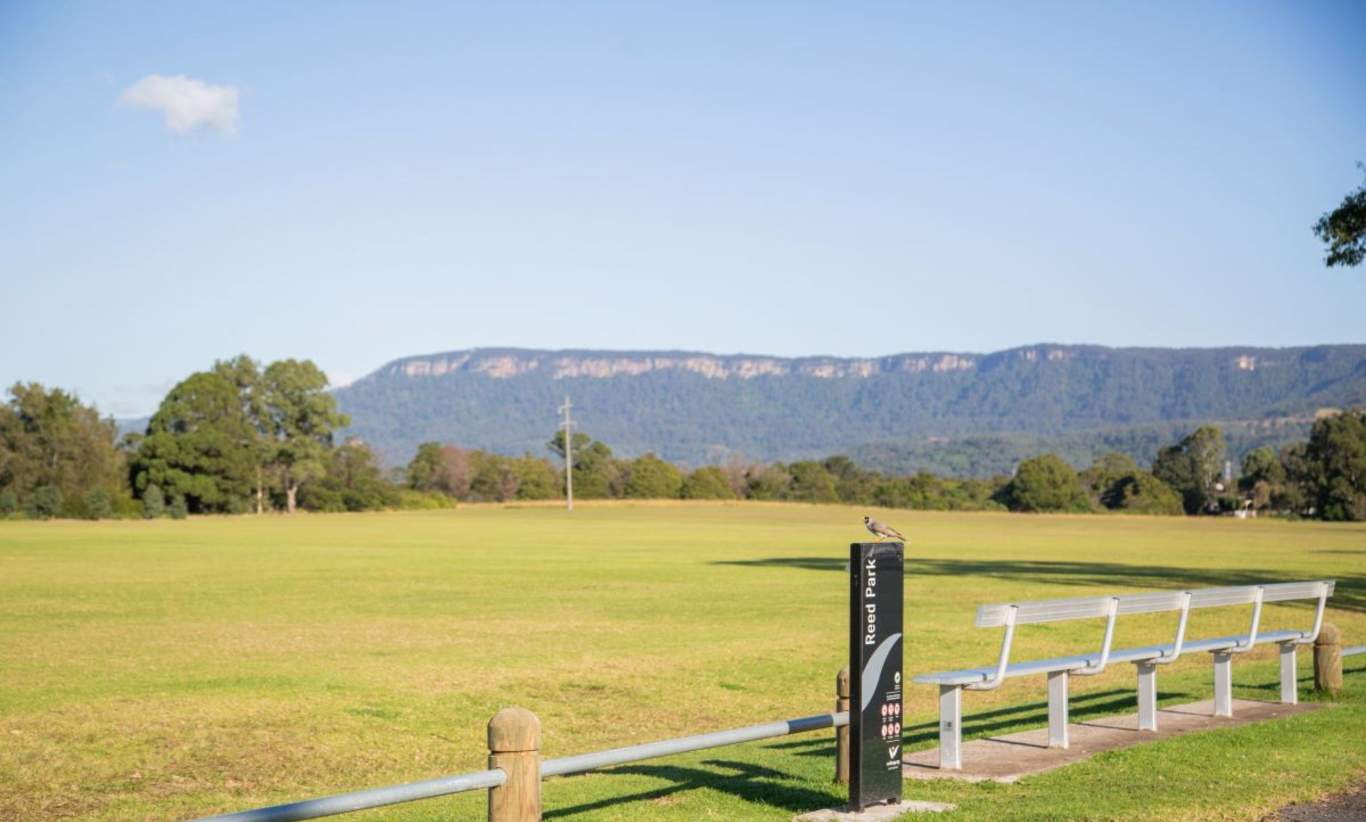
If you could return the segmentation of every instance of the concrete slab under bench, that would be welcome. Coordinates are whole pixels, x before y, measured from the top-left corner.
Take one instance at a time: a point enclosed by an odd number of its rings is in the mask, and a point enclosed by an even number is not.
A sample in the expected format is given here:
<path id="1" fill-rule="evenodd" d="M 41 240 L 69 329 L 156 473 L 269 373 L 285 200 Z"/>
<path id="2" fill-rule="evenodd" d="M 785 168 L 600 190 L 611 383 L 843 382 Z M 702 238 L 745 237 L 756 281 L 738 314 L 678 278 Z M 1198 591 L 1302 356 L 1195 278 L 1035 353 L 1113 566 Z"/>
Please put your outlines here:
<path id="1" fill-rule="evenodd" d="M 1086 759 L 1095 754 L 1199 731 L 1232 727 L 1309 712 L 1321 708 L 1320 704 L 1289 704 L 1247 700 L 1233 700 L 1233 717 L 1215 717 L 1213 700 L 1167 707 L 1159 710 L 1158 731 L 1139 731 L 1137 713 L 1098 718 L 1071 724 L 1069 728 L 1069 748 L 1048 748 L 1049 733 L 1047 728 L 1025 731 L 998 737 L 976 739 L 962 744 L 962 770 L 940 770 L 938 748 L 915 752 L 903 757 L 903 776 L 908 779 L 956 779 L 968 781 L 994 781 L 1006 783 Z"/>

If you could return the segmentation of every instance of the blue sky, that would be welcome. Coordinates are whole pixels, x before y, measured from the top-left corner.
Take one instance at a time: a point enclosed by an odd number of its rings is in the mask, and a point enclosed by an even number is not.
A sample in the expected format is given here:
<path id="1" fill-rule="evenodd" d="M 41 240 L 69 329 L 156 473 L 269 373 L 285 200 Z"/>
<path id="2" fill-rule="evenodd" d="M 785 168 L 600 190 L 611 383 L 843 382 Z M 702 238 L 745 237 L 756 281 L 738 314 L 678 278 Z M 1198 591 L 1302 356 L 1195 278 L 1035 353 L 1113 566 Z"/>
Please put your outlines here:
<path id="1" fill-rule="evenodd" d="M 1041 341 L 1137 345 L 1299 344 L 1366 341 L 1366 270 L 1326 269 L 1309 225 L 1363 179 L 1354 164 L 1366 158 L 1366 5 L 1355 3 L 798 4 L 0 3 L 0 378 L 63 385 L 120 417 L 150 412 L 171 383 L 223 356 L 310 357 L 343 382 L 398 356 L 474 346 L 677 348 L 749 353 L 869 355 L 911 350 L 990 350 Z"/>

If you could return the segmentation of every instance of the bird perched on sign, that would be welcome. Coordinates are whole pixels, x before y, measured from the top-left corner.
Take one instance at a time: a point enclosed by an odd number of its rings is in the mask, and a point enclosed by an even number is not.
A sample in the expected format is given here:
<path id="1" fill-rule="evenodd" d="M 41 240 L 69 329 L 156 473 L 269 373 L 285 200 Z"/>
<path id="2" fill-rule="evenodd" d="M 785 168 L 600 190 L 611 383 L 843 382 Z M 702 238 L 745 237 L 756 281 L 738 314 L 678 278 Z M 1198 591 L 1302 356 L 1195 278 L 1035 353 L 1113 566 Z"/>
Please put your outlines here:
<path id="1" fill-rule="evenodd" d="M 864 516 L 864 521 L 866 529 L 881 541 L 885 538 L 894 538 L 902 541 L 906 541 L 905 536 L 895 529 L 868 516 Z"/>

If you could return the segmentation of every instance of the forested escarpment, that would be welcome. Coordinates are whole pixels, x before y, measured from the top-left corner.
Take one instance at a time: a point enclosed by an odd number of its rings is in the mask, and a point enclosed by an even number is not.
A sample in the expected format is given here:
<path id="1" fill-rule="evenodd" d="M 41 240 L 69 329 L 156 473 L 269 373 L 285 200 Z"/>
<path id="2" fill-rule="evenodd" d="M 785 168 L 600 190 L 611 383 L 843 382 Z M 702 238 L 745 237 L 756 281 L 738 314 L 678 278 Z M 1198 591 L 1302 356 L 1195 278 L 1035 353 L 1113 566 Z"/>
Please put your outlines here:
<path id="1" fill-rule="evenodd" d="M 1248 451 L 1235 475 L 1226 437 L 1218 426 L 1203 425 L 1150 453 L 1151 471 L 1125 452 L 1105 452 L 1080 473 L 1058 453 L 1038 453 L 1017 462 L 1010 473 L 984 478 L 868 469 L 842 454 L 819 460 L 748 462 L 732 454 L 722 463 L 689 470 L 648 452 L 633 458 L 616 456 L 610 445 L 582 431 L 556 431 L 546 445 L 568 474 L 531 449 L 517 457 L 435 440 L 422 443 L 406 467 L 382 471 L 367 443 L 352 437 L 339 445 L 333 435 L 350 420 L 338 411 L 324 373 L 310 361 L 286 360 L 264 365 L 242 355 L 186 377 L 170 390 L 142 433 L 130 432 L 115 442 L 115 425 L 67 392 L 33 383 L 13 385 L 0 409 L 0 518 L 172 516 L 275 510 L 360 511 L 397 507 L 447 507 L 456 503 L 555 499 L 567 494 L 569 476 L 578 497 L 593 499 L 735 499 L 868 505 L 918 509 L 1214 514 L 1312 516 L 1335 520 L 1366 520 L 1366 409 L 1320 412 L 1305 441 Z"/>
<path id="2" fill-rule="evenodd" d="M 843 452 L 890 471 L 933 470 L 982 477 L 1008 469 L 1020 456 L 1054 449 L 1079 466 L 1101 453 L 1118 449 L 1146 463 L 1156 447 L 1208 421 L 1219 421 L 1229 435 L 1231 456 L 1304 438 L 1316 411 L 1366 403 L 1366 345 L 1344 345 L 1303 348 L 1116 349 L 1093 346 L 1040 345 L 983 355 L 941 352 L 858 359 L 813 357 L 799 359 L 678 352 L 549 351 L 481 349 L 400 359 L 336 393 L 340 406 L 353 420 L 348 433 L 361 437 L 390 463 L 406 462 L 422 441 L 444 441 L 513 455 L 541 448 L 556 407 L 568 393 L 586 427 L 627 455 L 653 451 L 670 460 L 698 466 L 736 455 L 755 460 L 790 460 Z"/>

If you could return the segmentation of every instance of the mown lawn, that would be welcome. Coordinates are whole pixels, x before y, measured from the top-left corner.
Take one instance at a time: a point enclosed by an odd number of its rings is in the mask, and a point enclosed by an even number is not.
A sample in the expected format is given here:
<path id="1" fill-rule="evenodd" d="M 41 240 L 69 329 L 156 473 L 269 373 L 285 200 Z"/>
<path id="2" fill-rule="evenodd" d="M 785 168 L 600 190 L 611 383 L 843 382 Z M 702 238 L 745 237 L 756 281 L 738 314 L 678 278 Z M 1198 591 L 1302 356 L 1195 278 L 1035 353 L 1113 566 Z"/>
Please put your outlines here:
<path id="1" fill-rule="evenodd" d="M 582 505 L 572 514 L 546 507 L 489 506 L 439 512 L 86 523 L 0 522 L 0 818 L 174 819 L 483 768 L 487 718 L 504 705 L 522 705 L 541 716 L 547 757 L 828 711 L 846 643 L 846 545 L 863 537 L 859 509 L 828 506 L 662 503 Z M 890 512 L 879 515 L 910 534 L 907 669 L 912 672 L 993 660 L 1000 635 L 971 627 L 978 602 L 1326 577 L 1340 580 L 1329 614 L 1351 644 L 1366 643 L 1366 526 L 1256 521 Z M 908 795 L 959 803 L 957 818 L 1255 818 L 1266 810 L 1338 789 L 1366 772 L 1366 658 L 1349 659 L 1346 694 L 1326 710 L 1271 724 L 1196 735 L 1114 753 L 1012 786 L 907 783 Z M 669 758 L 545 783 L 544 800 L 549 819 L 780 819 L 836 803 L 830 733 L 820 733 Z M 1043 724 L 1043 681 L 1016 681 L 965 700 L 969 736 Z M 1075 682 L 1074 718 L 1129 709 L 1133 700 L 1132 667 Z M 1021 628 L 1017 657 L 1077 651 L 1099 642 L 1100 623 Z M 482 816 L 482 795 L 468 795 L 357 815 L 357 819 L 473 819 Z M 1192 656 L 1163 671 L 1159 691 L 1169 703 L 1209 697 L 1209 658 Z M 1238 696 L 1275 699 L 1274 648 L 1234 663 Z M 911 750 L 934 745 L 935 691 L 910 687 L 906 743 Z M 1192 616 L 1191 636 L 1243 630 L 1248 611 L 1223 609 Z M 1116 643 L 1161 641 L 1173 630 L 1169 617 L 1123 621 Z M 1264 626 L 1308 624 L 1308 605 L 1266 607 Z"/>

